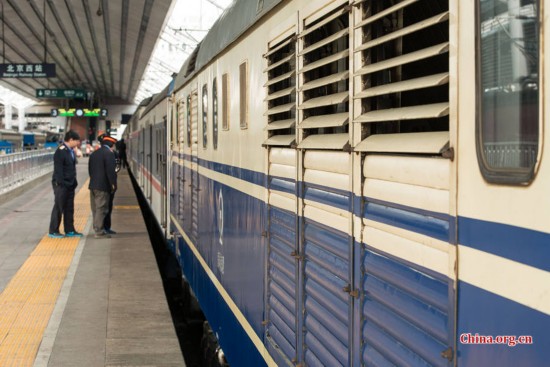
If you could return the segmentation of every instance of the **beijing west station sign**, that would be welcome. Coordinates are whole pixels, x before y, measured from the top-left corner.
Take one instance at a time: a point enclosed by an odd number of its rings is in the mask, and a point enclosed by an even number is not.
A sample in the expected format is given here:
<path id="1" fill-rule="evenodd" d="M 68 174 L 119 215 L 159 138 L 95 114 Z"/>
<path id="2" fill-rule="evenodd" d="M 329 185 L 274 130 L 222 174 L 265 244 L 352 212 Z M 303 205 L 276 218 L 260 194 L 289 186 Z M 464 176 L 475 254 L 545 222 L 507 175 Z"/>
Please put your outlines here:
<path id="1" fill-rule="evenodd" d="M 0 64 L 0 78 L 50 78 L 56 76 L 56 64 L 44 63 L 23 64 L 21 63 L 11 63 L 9 64 Z"/>

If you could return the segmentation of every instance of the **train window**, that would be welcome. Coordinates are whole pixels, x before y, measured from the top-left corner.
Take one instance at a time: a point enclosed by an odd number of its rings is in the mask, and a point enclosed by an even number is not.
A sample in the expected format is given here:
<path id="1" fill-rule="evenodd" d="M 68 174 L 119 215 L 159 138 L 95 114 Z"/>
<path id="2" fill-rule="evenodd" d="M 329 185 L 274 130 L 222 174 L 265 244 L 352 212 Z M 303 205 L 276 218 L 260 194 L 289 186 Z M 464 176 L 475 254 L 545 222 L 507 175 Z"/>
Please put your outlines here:
<path id="1" fill-rule="evenodd" d="M 267 89 L 267 96 L 265 100 L 268 109 L 266 113 L 268 120 L 268 124 L 266 129 L 268 133 L 268 138 L 263 144 L 267 146 L 291 146 L 295 141 L 296 101 L 296 54 L 295 52 L 296 42 L 295 34 L 292 33 L 282 41 L 275 43 L 268 48 L 268 52 L 264 56 L 267 61 L 267 68 L 263 71 L 267 73 L 267 82 L 265 86 Z"/>
<path id="2" fill-rule="evenodd" d="M 178 116 L 177 122 L 178 126 L 178 141 L 181 145 L 184 141 L 184 131 L 185 111 L 185 103 L 183 99 L 179 101 L 178 106 L 177 116 Z"/>
<path id="3" fill-rule="evenodd" d="M 367 138 L 372 135 L 389 134 L 385 138 L 387 142 L 395 142 L 391 148 L 379 146 L 375 149 L 394 149 L 397 145 L 402 152 L 418 153 L 417 147 L 424 149 L 425 142 L 434 136 L 443 137 L 443 147 L 448 141 L 449 119 L 449 18 L 448 1 L 435 0 L 403 1 L 399 2 L 373 1 L 361 2 L 361 17 L 357 25 L 360 31 L 362 42 L 354 47 L 358 60 L 354 74 L 355 83 L 354 108 L 354 122 L 361 135 L 354 143 L 354 151 L 372 151 Z M 398 141 L 407 141 L 411 143 L 405 147 L 400 145 Z"/>
<path id="4" fill-rule="evenodd" d="M 186 108 L 187 133 L 187 143 L 188 147 L 191 147 L 191 97 L 192 96 L 188 95 L 187 100 L 187 105 L 186 103 L 187 109 Z"/>
<path id="5" fill-rule="evenodd" d="M 318 19 L 306 19 L 304 29 L 298 36 L 300 40 L 298 52 L 302 67 L 297 71 L 301 75 L 299 89 L 300 97 L 299 112 L 299 128 L 302 133 L 303 140 L 299 143 L 299 148 L 312 149 L 331 149 L 340 150 L 348 147 L 349 113 L 349 9 L 343 5 Z"/>
<path id="6" fill-rule="evenodd" d="M 213 104 L 212 118 L 213 128 L 213 148 L 217 150 L 218 140 L 218 108 L 217 87 L 217 82 L 216 78 L 214 78 L 213 83 L 213 88 L 212 92 Z"/>
<path id="7" fill-rule="evenodd" d="M 229 75 L 226 73 L 222 75 L 222 129 L 225 130 L 229 130 Z"/>
<path id="8" fill-rule="evenodd" d="M 246 61 L 239 65 L 239 67 L 240 105 L 240 125 L 241 129 L 248 129 L 248 65 Z"/>
<path id="9" fill-rule="evenodd" d="M 207 121 L 208 117 L 207 113 L 208 109 L 208 95 L 207 86 L 208 85 L 204 84 L 202 90 L 202 132 L 203 138 L 202 140 L 203 144 L 203 148 L 207 148 Z"/>
<path id="10" fill-rule="evenodd" d="M 478 58 L 477 63 L 478 81 L 477 98 L 479 108 L 477 122 L 477 150 L 479 166 L 483 175 L 488 182 L 508 184 L 526 184 L 532 181 L 539 149 L 539 113 L 540 97 L 539 93 L 540 79 L 539 69 L 540 41 L 540 31 L 539 4 L 537 0 L 508 1 L 488 0 L 478 3 Z"/>
<path id="11" fill-rule="evenodd" d="M 170 139 L 172 148 L 173 147 L 174 149 L 179 141 L 179 102 L 176 102 L 175 105 L 172 105 L 171 112 L 171 139 Z"/>

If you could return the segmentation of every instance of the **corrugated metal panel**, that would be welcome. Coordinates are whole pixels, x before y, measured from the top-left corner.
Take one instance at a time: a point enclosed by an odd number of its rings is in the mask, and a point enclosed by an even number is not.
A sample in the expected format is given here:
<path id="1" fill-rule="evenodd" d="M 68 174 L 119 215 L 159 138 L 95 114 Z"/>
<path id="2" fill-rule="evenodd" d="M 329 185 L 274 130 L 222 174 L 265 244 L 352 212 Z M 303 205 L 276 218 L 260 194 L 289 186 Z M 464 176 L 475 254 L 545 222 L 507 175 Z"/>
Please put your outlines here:
<path id="1" fill-rule="evenodd" d="M 296 301 L 298 297 L 297 280 L 297 260 L 291 255 L 297 250 L 296 179 L 296 151 L 291 149 L 277 148 L 271 148 L 269 154 L 270 163 L 268 180 L 269 196 L 268 219 L 269 227 L 268 234 L 268 280 L 267 317 L 268 321 L 266 337 L 269 344 L 274 346 L 273 350 L 280 354 L 285 361 L 290 364 L 297 356 L 296 350 L 297 342 L 297 306 Z"/>
<path id="2" fill-rule="evenodd" d="M 394 157 L 385 155 L 366 155 L 364 162 L 364 172 L 368 173 L 370 178 L 393 182 L 403 183 L 440 189 L 449 190 L 450 183 L 449 181 L 451 165 L 450 160 L 439 158 L 415 157 L 400 157 L 397 161 Z M 430 175 L 426 175 L 425 172 L 430 172 Z"/>
<path id="3" fill-rule="evenodd" d="M 449 131 L 443 131 L 441 132 L 432 132 L 412 133 L 394 134 L 372 135 L 368 137 L 360 143 L 354 149 L 355 151 L 374 152 L 416 153 L 423 154 L 441 154 L 445 148 L 449 143 Z"/>
<path id="4" fill-rule="evenodd" d="M 349 366 L 348 351 L 350 344 L 348 333 L 350 322 L 349 294 L 343 291 L 350 283 L 349 272 L 350 274 L 349 241 L 348 236 L 329 227 L 321 225 L 305 218 L 304 239 L 304 253 L 305 257 L 304 266 L 304 319 L 305 361 L 308 366 Z"/>
<path id="5" fill-rule="evenodd" d="M 430 211 L 436 213 L 449 213 L 449 191 L 444 189 L 438 189 L 406 183 L 391 182 L 367 177 L 364 181 L 363 193 L 370 198 L 419 209 Z M 417 174 L 429 175 L 429 171 L 419 172 Z"/>
<path id="6" fill-rule="evenodd" d="M 363 320 L 361 332 L 362 336 L 362 362 L 368 365 L 375 363 L 379 365 L 436 366 L 451 366 L 450 362 L 440 356 L 450 345 L 449 334 L 453 317 L 450 313 L 448 300 L 449 284 L 445 278 L 436 278 L 417 269 L 371 251 L 365 249 L 362 262 L 365 270 L 362 285 L 364 295 L 362 303 L 362 314 Z"/>
<path id="7" fill-rule="evenodd" d="M 198 239 L 199 229 L 199 191 L 200 185 L 199 181 L 198 166 L 195 159 L 192 158 L 198 158 L 198 94 L 194 91 L 191 95 L 190 117 L 191 131 L 191 136 L 192 140 L 191 145 L 192 162 L 191 193 L 191 239 L 196 243 Z"/>

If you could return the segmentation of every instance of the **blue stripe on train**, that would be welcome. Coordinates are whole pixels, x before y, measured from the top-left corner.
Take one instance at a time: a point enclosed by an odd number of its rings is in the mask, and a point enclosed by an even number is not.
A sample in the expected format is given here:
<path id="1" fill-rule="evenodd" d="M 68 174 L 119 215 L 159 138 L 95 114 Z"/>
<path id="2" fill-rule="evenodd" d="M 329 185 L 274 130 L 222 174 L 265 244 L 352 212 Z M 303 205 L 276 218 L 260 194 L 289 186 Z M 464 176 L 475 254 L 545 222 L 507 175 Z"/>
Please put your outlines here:
<path id="1" fill-rule="evenodd" d="M 485 221 L 463 217 L 459 217 L 458 221 L 459 237 L 459 244 L 499 256 L 550 272 L 550 234 L 504 224 Z"/>
<path id="2" fill-rule="evenodd" d="M 457 347 L 458 365 L 465 366 L 548 366 L 548 353 L 547 349 L 550 344 L 550 316 L 537 311 L 510 300 L 461 281 L 458 286 L 458 310 Z M 494 345 L 462 344 L 459 337 L 464 333 L 478 334 L 485 336 L 533 336 L 533 345 L 517 345 L 513 347 L 505 345 Z M 526 283 L 526 287 L 535 285 Z"/>
<path id="3" fill-rule="evenodd" d="M 226 356 L 230 365 L 235 366 L 265 366 L 266 364 L 260 353 L 246 333 L 242 326 L 206 273 L 205 269 L 201 265 L 185 241 L 180 236 L 179 245 L 183 272 L 195 293 L 199 301 L 207 319 L 210 323 L 211 327 L 218 337 L 222 350 L 226 351 Z"/>
<path id="4" fill-rule="evenodd" d="M 550 234 L 514 226 L 464 217 L 458 217 L 458 239 L 456 239 L 455 218 L 444 213 L 432 212 L 374 199 L 353 195 L 354 215 L 361 217 L 365 211 L 365 218 L 379 221 L 456 244 L 458 242 L 466 246 L 545 270 L 550 271 L 550 262 L 544 260 L 550 257 Z M 266 178 L 263 173 L 247 170 L 232 166 L 201 160 L 202 164 L 218 167 L 217 171 L 263 186 Z M 317 196 L 310 194 L 309 199 L 337 207 L 344 207 L 340 196 L 332 200 L 327 196 Z M 374 204 L 369 208 L 362 208 L 361 204 L 363 199 L 367 202 L 363 206 L 368 207 L 369 203 Z M 179 158 L 190 159 L 190 155 L 178 154 Z M 300 197 L 302 196 L 300 183 L 298 187 Z M 323 190 L 329 191 L 333 189 L 323 187 Z"/>

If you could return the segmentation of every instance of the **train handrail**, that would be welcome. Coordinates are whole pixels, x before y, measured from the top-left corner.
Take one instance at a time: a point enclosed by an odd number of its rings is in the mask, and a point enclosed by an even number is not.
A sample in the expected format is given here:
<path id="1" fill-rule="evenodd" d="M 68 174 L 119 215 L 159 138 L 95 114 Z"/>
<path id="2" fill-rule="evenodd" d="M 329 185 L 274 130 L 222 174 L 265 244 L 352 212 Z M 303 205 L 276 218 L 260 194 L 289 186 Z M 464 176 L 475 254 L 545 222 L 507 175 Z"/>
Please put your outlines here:
<path id="1" fill-rule="evenodd" d="M 55 150 L 49 149 L 36 150 L 0 155 L 0 194 L 7 192 L 16 188 L 27 182 L 44 175 L 53 170 L 53 157 Z"/>

